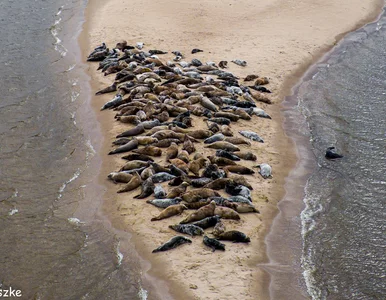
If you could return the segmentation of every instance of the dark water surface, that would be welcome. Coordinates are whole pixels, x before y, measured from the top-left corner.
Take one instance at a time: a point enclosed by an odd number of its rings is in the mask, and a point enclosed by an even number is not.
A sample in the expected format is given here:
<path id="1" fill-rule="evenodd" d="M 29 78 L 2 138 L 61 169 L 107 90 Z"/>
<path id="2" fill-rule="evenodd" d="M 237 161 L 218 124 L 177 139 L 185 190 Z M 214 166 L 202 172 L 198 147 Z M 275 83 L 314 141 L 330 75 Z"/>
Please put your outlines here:
<path id="1" fill-rule="evenodd" d="M 138 294 L 141 289 L 138 278 L 135 274 L 136 264 L 119 252 L 120 237 L 98 212 L 104 189 L 96 184 L 99 157 L 96 150 L 100 145 L 95 117 L 90 105 L 88 79 L 83 72 L 77 38 L 81 28 L 86 0 L 19 0 L 1 0 L 0 5 L 0 217 L 0 286 L 4 289 L 8 287 L 22 290 L 23 299 L 133 299 L 146 298 L 145 292 Z"/>
<path id="2" fill-rule="evenodd" d="M 311 133 L 311 146 L 318 166 L 309 179 L 306 187 L 304 200 L 306 207 L 302 213 L 303 256 L 302 260 L 307 289 L 313 299 L 386 299 L 386 128 L 386 17 L 384 13 L 378 21 L 348 35 L 338 47 L 321 63 L 316 66 L 309 76 L 300 86 L 297 92 L 300 109 L 306 118 Z M 329 161 L 324 158 L 325 149 L 330 146 L 335 146 L 344 156 L 343 160 Z"/>

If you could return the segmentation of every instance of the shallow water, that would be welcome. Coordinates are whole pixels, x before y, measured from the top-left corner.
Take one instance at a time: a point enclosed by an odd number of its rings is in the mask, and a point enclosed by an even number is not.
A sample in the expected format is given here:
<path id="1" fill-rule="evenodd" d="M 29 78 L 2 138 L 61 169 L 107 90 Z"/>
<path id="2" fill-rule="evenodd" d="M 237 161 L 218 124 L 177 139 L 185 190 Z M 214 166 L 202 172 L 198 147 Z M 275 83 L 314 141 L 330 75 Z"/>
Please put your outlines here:
<path id="1" fill-rule="evenodd" d="M 81 28 L 86 1 L 80 0 L 31 1 L 27 0 L 15 1 L 5 0 L 0 2 L 0 47 L 1 51 L 0 62 L 0 210 L 0 286 L 20 289 L 24 299 L 137 299 L 146 297 L 139 294 L 141 290 L 136 262 L 121 254 L 120 240 L 125 239 L 126 245 L 130 237 L 124 233 L 116 232 L 100 212 L 104 190 L 97 182 L 98 169 L 100 165 L 97 151 L 100 146 L 100 135 L 94 114 L 89 103 L 90 95 L 88 80 L 81 63 L 77 38 Z"/>
<path id="2" fill-rule="evenodd" d="M 310 130 L 312 150 L 317 162 L 317 169 L 312 174 L 307 183 L 304 200 L 306 207 L 301 215 L 302 223 L 303 247 L 302 263 L 308 292 L 313 299 L 385 299 L 386 291 L 386 282 L 385 278 L 386 262 L 385 256 L 386 250 L 386 171 L 386 117 L 386 18 L 384 14 L 379 21 L 348 35 L 339 46 L 314 68 L 300 86 L 297 92 L 300 109 L 305 116 Z M 343 160 L 329 161 L 324 158 L 325 149 L 330 146 L 335 146 L 344 156 Z"/>

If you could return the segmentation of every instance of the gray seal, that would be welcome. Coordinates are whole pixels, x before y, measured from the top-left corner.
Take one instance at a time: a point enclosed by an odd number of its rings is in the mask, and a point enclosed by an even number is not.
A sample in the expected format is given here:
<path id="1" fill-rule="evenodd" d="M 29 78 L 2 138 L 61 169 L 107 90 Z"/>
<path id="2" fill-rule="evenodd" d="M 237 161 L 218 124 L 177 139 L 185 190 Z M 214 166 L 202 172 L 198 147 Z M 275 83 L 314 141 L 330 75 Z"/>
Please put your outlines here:
<path id="1" fill-rule="evenodd" d="M 212 253 L 213 252 L 216 250 L 220 250 L 225 251 L 225 245 L 218 241 L 218 240 L 204 236 L 203 241 L 203 243 L 207 246 L 212 249 Z"/>
<path id="2" fill-rule="evenodd" d="M 111 151 L 107 154 L 110 155 L 124 152 L 128 152 L 132 150 L 137 148 L 139 143 L 138 144 L 138 140 L 134 139 L 119 147 L 114 150 Z"/>
<path id="3" fill-rule="evenodd" d="M 155 186 L 154 184 L 150 176 L 150 178 L 146 179 L 142 184 L 141 189 L 142 187 L 142 193 L 133 197 L 137 199 L 142 199 L 147 197 L 151 195 L 154 191 Z"/>
<path id="4" fill-rule="evenodd" d="M 218 133 L 204 140 L 205 145 L 206 144 L 210 144 L 218 141 L 222 141 L 226 138 L 225 137 L 222 133 Z"/>
<path id="5" fill-rule="evenodd" d="M 174 205 L 179 204 L 182 200 L 181 198 L 177 197 L 178 198 L 171 199 L 167 198 L 163 199 L 157 199 L 147 200 L 146 202 L 160 208 L 166 208 L 172 205 Z"/>
<path id="6" fill-rule="evenodd" d="M 160 185 L 156 185 L 158 186 L 155 186 L 154 190 L 154 194 L 157 199 L 160 199 L 165 198 L 166 194 L 166 193 L 162 186 Z"/>
<path id="7" fill-rule="evenodd" d="M 252 141 L 256 141 L 259 142 L 264 143 L 264 141 L 257 133 L 250 131 L 239 131 L 240 134 L 245 137 L 252 140 Z"/>
<path id="8" fill-rule="evenodd" d="M 192 243 L 193 242 L 189 239 L 183 236 L 175 236 L 165 243 L 152 251 L 152 253 L 160 252 L 162 251 L 166 251 L 177 247 L 184 244 L 188 243 Z"/>
<path id="9" fill-rule="evenodd" d="M 193 236 L 199 235 L 203 235 L 204 234 L 204 230 L 201 228 L 197 226 L 190 224 L 183 224 L 185 225 L 179 224 L 175 224 L 177 225 L 171 225 L 168 227 L 178 232 L 187 234 Z"/>
<path id="10" fill-rule="evenodd" d="M 203 229 L 206 229 L 210 227 L 214 227 L 220 219 L 221 218 L 217 215 L 209 217 L 208 217 L 196 222 L 194 222 L 191 224 L 199 227 Z"/>
<path id="11" fill-rule="evenodd" d="M 272 176 L 272 170 L 271 166 L 265 163 L 259 165 L 257 166 L 261 168 L 260 169 L 259 173 L 264 179 L 271 178 Z"/>
<path id="12" fill-rule="evenodd" d="M 170 174 L 165 172 L 161 172 L 156 174 L 149 178 L 151 178 L 154 184 L 155 183 L 159 183 L 163 182 L 168 181 L 176 177 L 176 176 Z"/>

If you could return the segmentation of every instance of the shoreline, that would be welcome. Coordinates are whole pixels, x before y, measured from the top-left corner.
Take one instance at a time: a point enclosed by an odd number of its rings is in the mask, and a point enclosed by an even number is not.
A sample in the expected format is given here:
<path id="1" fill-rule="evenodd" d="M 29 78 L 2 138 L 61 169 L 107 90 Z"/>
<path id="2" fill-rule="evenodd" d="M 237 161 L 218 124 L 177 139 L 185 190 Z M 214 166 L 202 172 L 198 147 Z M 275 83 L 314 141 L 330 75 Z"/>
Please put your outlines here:
<path id="1" fill-rule="evenodd" d="M 284 76 L 285 79 L 279 85 L 278 80 L 274 81 L 275 99 L 279 99 L 270 108 L 270 112 L 273 116 L 276 129 L 274 133 L 275 139 L 272 143 L 274 149 L 280 149 L 281 153 L 281 158 L 286 157 L 287 161 L 280 160 L 279 164 L 275 166 L 274 175 L 275 186 L 270 197 L 275 199 L 269 207 L 264 208 L 261 215 L 264 228 L 259 230 L 259 245 L 248 246 L 260 250 L 265 249 L 265 238 L 270 230 L 271 224 L 279 211 L 277 207 L 278 202 L 282 199 L 285 193 L 284 186 L 284 182 L 287 175 L 297 162 L 297 159 L 293 150 L 293 142 L 288 139 L 286 134 L 283 129 L 283 117 L 281 113 L 282 105 L 280 99 L 289 94 L 294 85 L 309 67 L 319 60 L 335 44 L 330 44 L 318 50 L 307 62 L 297 66 L 291 73 Z M 164 299 L 173 299 L 173 297 L 179 299 L 178 295 L 183 295 L 187 298 L 185 293 L 190 291 L 188 286 L 185 292 L 180 289 L 180 285 L 175 283 L 166 283 L 168 287 L 162 288 L 166 281 L 154 279 L 163 277 L 166 264 L 162 260 L 155 258 L 151 254 L 145 255 L 142 253 L 144 260 L 141 266 L 147 268 L 151 267 L 150 271 L 144 273 L 145 276 L 153 276 L 149 279 L 145 280 L 144 285 L 145 289 L 150 291 L 149 299 L 157 299 L 158 296 Z M 116 187 L 110 185 L 106 190 L 107 199 L 105 199 L 104 212 L 108 215 L 113 226 L 119 229 L 128 230 L 123 222 L 118 219 L 123 218 L 113 209 L 117 202 L 115 198 Z M 270 277 L 267 273 L 256 267 L 256 271 L 260 274 L 253 274 L 254 280 L 249 280 L 257 288 L 251 287 L 262 299 L 269 299 L 269 293 L 267 283 Z M 114 161 L 105 155 L 111 147 L 110 145 L 111 135 L 106 133 L 102 148 L 103 163 L 101 178 L 100 182 L 106 184 L 106 175 L 105 170 L 109 172 L 114 169 L 112 164 L 118 165 L 118 159 L 114 159 Z M 91 30 L 89 26 L 91 15 L 111 4 L 115 0 L 110 0 L 109 3 L 103 4 L 99 1 L 88 4 L 86 18 L 85 32 Z M 112 117 L 112 113 L 107 113 L 97 114 L 98 120 L 101 124 L 104 133 L 109 132 L 113 129 L 111 123 Z M 375 11 L 369 17 L 355 25 L 355 29 L 349 29 L 345 33 L 336 35 L 336 39 L 340 39 L 345 34 L 356 29 L 369 22 L 369 19 L 373 19 L 375 15 Z M 84 53 L 89 51 L 91 47 L 101 42 L 105 38 L 101 33 L 101 41 L 90 41 L 97 36 L 87 39 L 88 45 L 84 42 L 82 49 Z M 138 252 L 146 247 L 141 238 L 132 233 L 132 238 Z M 91 84 L 95 87 L 104 83 L 92 72 L 92 66 L 88 64 L 88 71 L 93 80 Z M 251 265 L 267 262 L 268 258 L 264 250 L 262 255 L 250 261 Z M 121 38 L 112 36 L 109 45 Z M 126 38 L 130 43 L 142 39 L 133 37 L 132 39 Z M 153 295 L 155 289 L 160 289 L 160 295 Z M 253 74 L 253 67 L 248 67 L 246 70 Z M 269 73 L 265 73 L 261 76 L 267 76 L 274 77 L 274 75 Z M 210 54 L 212 58 L 219 56 L 215 53 Z M 259 281 L 263 283 L 259 286 L 255 283 Z M 154 283 L 149 284 L 150 281 L 156 281 L 155 286 Z M 101 106 L 95 103 L 95 108 Z M 202 299 L 191 296 L 192 299 Z M 104 102 L 99 98 L 98 102 Z M 146 261 L 150 260 L 150 266 Z M 168 46 L 167 50 L 172 50 Z M 114 202 L 109 204 L 106 202 Z M 142 38 L 145 40 L 146 36 Z"/>

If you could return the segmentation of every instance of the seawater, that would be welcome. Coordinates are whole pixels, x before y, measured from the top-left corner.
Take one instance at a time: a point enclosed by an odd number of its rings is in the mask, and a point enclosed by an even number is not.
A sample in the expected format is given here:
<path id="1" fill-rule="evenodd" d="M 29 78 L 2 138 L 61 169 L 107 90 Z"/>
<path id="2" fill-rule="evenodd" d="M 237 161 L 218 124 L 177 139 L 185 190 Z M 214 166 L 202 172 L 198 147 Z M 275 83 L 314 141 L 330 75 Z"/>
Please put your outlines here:
<path id="1" fill-rule="evenodd" d="M 90 93 L 84 69 L 81 63 L 77 38 L 81 29 L 86 0 L 18 0 L 1 0 L 0 5 L 0 204 L 0 289 L 11 287 L 22 291 L 23 299 L 146 299 L 147 292 L 143 290 L 138 276 L 136 263 L 119 250 L 121 237 L 102 216 L 99 208 L 102 204 L 103 189 L 96 184 L 100 157 L 97 150 L 100 146 L 95 116 L 89 103 Z"/>
<path id="2" fill-rule="evenodd" d="M 302 263 L 307 290 L 312 299 L 364 299 L 386 299 L 386 121 L 386 17 L 384 13 L 377 22 L 368 25 L 350 34 L 320 63 L 315 66 L 296 91 L 300 110 L 305 117 L 309 128 L 311 146 L 317 166 L 308 181 L 305 190 L 305 208 L 301 214 L 303 244 Z M 325 149 L 334 145 L 344 158 L 333 161 L 324 159 Z"/>

